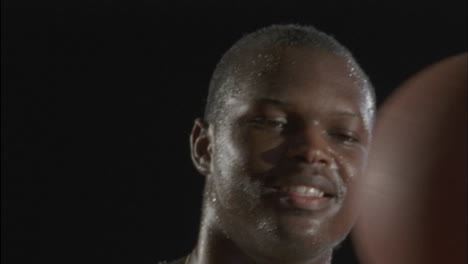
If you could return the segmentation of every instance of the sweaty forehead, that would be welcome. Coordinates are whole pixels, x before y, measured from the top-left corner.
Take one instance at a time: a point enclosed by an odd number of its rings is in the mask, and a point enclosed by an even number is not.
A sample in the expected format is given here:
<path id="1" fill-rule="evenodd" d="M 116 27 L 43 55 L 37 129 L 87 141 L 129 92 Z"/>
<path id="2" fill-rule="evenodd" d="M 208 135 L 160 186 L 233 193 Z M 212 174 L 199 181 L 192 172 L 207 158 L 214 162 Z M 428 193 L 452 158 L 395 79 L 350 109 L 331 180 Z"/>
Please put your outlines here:
<path id="1" fill-rule="evenodd" d="M 309 94 L 316 96 L 327 94 L 333 94 L 338 97 L 354 98 L 357 99 L 362 92 L 364 84 L 361 77 L 355 69 L 354 62 L 349 58 L 326 51 L 308 48 L 289 47 L 284 49 L 275 48 L 265 49 L 260 51 L 252 52 L 240 60 L 236 76 L 235 76 L 238 92 L 232 96 L 239 95 L 243 97 L 253 97 L 270 95 L 287 96 L 292 96 L 295 94 Z"/>
<path id="2" fill-rule="evenodd" d="M 281 49 L 277 48 L 265 49 L 250 53 L 240 60 L 233 83 L 235 87 L 229 97 L 233 99 L 240 99 L 240 101 L 256 101 L 263 98 L 268 98 L 320 110 L 333 107 L 347 109 L 361 116 L 368 125 L 372 117 L 369 106 L 372 102 L 369 98 L 369 92 L 365 86 L 365 80 L 356 69 L 356 64 L 350 58 L 322 50 L 299 47 L 289 47 Z"/>

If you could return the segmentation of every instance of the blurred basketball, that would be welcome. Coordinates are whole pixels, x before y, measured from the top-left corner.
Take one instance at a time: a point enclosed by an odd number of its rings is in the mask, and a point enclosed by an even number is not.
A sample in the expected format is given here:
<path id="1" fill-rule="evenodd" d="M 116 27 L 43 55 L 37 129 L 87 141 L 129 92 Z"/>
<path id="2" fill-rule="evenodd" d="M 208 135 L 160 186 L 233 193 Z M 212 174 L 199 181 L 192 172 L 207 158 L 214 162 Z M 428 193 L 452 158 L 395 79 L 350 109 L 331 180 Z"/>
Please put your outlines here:
<path id="1" fill-rule="evenodd" d="M 373 146 L 371 151 L 368 170 L 366 174 L 366 183 L 362 189 L 363 199 L 363 208 L 361 216 L 353 232 L 353 239 L 357 253 L 362 264 L 423 264 L 467 263 L 466 251 L 467 247 L 467 176 L 466 172 L 467 156 L 467 53 L 444 60 L 425 69 L 406 82 L 384 103 L 378 115 Z"/>

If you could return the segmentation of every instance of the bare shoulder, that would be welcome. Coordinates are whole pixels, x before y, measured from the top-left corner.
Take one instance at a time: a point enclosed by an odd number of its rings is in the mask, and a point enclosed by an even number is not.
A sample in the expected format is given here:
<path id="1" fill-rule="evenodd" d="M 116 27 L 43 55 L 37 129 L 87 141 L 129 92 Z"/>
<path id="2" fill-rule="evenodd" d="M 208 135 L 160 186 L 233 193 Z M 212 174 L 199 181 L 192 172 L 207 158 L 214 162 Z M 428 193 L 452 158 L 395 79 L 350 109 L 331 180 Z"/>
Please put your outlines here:
<path id="1" fill-rule="evenodd" d="M 157 263 L 159 264 L 184 264 L 186 259 L 186 257 L 184 257 L 177 260 L 171 261 L 161 261 Z"/>

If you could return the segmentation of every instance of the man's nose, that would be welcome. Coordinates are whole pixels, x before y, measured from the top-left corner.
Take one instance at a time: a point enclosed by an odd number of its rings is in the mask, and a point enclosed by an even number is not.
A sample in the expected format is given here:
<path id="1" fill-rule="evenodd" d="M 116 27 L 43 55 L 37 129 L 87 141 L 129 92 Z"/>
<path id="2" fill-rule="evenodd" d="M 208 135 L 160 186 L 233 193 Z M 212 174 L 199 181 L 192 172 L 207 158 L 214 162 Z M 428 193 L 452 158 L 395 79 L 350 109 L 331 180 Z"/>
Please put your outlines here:
<path id="1" fill-rule="evenodd" d="M 331 159 L 329 152 L 329 146 L 324 134 L 320 129 L 316 127 L 311 127 L 298 132 L 291 135 L 290 142 L 288 150 L 288 156 L 297 162 L 310 163 L 308 164 L 316 163 L 326 165 L 330 165 Z"/>

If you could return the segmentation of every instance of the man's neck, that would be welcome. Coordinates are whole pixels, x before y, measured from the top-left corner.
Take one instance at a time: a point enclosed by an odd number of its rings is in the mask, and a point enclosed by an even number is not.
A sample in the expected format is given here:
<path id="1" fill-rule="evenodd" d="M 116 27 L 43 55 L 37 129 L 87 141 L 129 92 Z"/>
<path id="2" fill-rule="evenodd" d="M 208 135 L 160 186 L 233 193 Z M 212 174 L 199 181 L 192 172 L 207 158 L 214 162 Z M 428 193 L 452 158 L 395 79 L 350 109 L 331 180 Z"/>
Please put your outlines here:
<path id="1" fill-rule="evenodd" d="M 215 264 L 219 263 L 232 264 L 236 264 L 240 263 L 245 264 L 285 264 L 284 260 L 279 260 L 275 261 L 274 258 L 263 259 L 250 256 L 217 228 L 213 228 L 208 219 L 203 219 L 198 240 L 197 245 L 191 254 L 188 263 L 193 264 Z M 288 264 L 331 264 L 332 250 L 329 250 L 317 258 L 293 262 L 287 261 Z"/>

